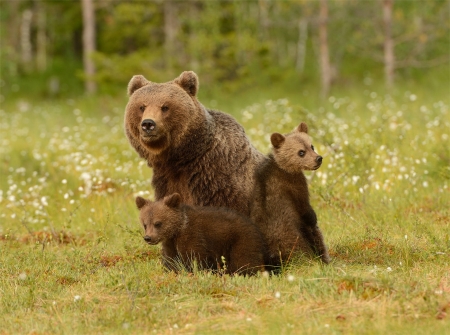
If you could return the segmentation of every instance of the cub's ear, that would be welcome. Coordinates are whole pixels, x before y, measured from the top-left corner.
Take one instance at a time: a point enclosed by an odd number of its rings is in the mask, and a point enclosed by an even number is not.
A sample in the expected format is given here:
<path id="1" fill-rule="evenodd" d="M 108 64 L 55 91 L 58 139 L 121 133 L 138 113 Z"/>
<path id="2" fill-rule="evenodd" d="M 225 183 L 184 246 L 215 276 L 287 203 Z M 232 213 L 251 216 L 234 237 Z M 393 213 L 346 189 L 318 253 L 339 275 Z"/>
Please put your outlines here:
<path id="1" fill-rule="evenodd" d="M 285 138 L 282 134 L 278 133 L 273 133 L 270 139 L 273 146 L 273 147 L 277 149 L 278 148 L 284 143 L 285 139 Z"/>
<path id="2" fill-rule="evenodd" d="M 174 194 L 164 197 L 163 201 L 165 205 L 172 208 L 178 208 L 181 202 L 181 197 L 178 193 L 174 193 Z"/>
<path id="3" fill-rule="evenodd" d="M 182 88 L 190 95 L 194 97 L 195 97 L 198 91 L 199 87 L 199 83 L 198 76 L 192 71 L 184 71 L 179 77 L 174 80 L 174 83 L 178 84 L 181 88 Z"/>
<path id="4" fill-rule="evenodd" d="M 306 124 L 307 123 L 302 122 L 297 128 L 297 131 L 301 132 L 308 133 L 308 128 Z"/>
<path id="5" fill-rule="evenodd" d="M 137 196 L 135 200 L 136 204 L 138 209 L 140 209 L 145 206 L 145 205 L 147 202 L 148 201 L 143 198 L 139 196 Z"/>
<path id="6" fill-rule="evenodd" d="M 144 76 L 140 75 L 137 75 L 133 76 L 128 85 L 128 95 L 129 97 L 138 89 L 142 87 L 151 83 L 151 82 L 147 80 Z"/>

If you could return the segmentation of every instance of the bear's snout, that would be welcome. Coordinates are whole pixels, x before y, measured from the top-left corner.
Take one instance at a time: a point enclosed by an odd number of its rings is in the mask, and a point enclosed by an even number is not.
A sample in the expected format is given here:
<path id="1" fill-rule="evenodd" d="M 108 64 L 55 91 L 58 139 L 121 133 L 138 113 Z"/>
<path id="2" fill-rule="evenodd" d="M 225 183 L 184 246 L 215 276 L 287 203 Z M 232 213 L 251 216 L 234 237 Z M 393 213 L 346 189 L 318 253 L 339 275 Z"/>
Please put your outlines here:
<path id="1" fill-rule="evenodd" d="M 152 238 L 150 236 L 146 235 L 145 237 L 144 235 L 144 239 L 146 243 L 153 244 Z"/>
<path id="2" fill-rule="evenodd" d="M 146 119 L 142 121 L 141 126 L 142 130 L 148 134 L 155 130 L 156 128 L 156 122 L 151 119 Z"/>
<path id="3" fill-rule="evenodd" d="M 323 160 L 322 156 L 317 156 L 316 158 L 316 162 L 320 165 L 322 162 L 322 158 Z"/>

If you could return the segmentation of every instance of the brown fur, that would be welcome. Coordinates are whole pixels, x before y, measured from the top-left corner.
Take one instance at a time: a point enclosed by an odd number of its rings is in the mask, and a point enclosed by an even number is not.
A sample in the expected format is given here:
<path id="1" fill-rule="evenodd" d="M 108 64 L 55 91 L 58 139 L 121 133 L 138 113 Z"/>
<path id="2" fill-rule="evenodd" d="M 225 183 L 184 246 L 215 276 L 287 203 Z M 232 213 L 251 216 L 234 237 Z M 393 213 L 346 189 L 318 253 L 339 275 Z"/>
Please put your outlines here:
<path id="1" fill-rule="evenodd" d="M 162 243 L 163 262 L 166 268 L 170 270 L 178 271 L 180 263 L 189 271 L 193 271 L 193 262 L 196 261 L 199 269 L 209 269 L 215 271 L 222 269 L 225 273 L 234 274 L 252 275 L 259 271 L 264 271 L 264 259 L 263 255 L 264 245 L 263 238 L 257 227 L 248 219 L 234 211 L 225 208 L 203 207 L 192 207 L 181 203 L 181 196 L 176 193 L 166 197 L 162 200 L 155 202 L 138 197 L 136 199 L 137 206 L 140 210 L 140 219 L 145 231 L 144 240 L 150 244 Z M 223 256 L 226 263 L 221 260 Z"/>
<path id="2" fill-rule="evenodd" d="M 132 146 L 147 162 L 153 169 L 152 184 L 155 190 L 155 196 L 158 201 L 171 193 L 180 193 L 183 202 L 191 205 L 206 206 L 227 207 L 249 216 L 250 199 L 254 183 L 253 175 L 256 165 L 265 158 L 250 143 L 242 127 L 230 116 L 222 112 L 207 109 L 196 99 L 199 85 L 197 76 L 193 71 L 183 72 L 176 80 L 165 83 L 153 83 L 141 76 L 134 76 L 128 86 L 129 101 L 126 108 L 125 121 L 125 132 Z M 154 128 L 146 132 L 142 127 L 143 120 L 152 120 L 155 124 Z"/>
<path id="3" fill-rule="evenodd" d="M 316 214 L 310 204 L 307 182 L 302 170 L 314 170 L 320 167 L 322 158 L 314 151 L 307 133 L 307 127 L 305 123 L 301 123 L 294 132 L 284 136 L 278 133 L 272 134 L 271 139 L 273 151 L 259 167 L 256 172 L 256 182 L 254 194 L 254 200 L 251 210 L 251 220 L 260 227 L 268 245 L 268 265 L 278 266 L 290 259 L 294 253 L 314 254 L 319 256 L 324 263 L 329 263 L 330 259 L 320 230 L 317 224 Z"/>

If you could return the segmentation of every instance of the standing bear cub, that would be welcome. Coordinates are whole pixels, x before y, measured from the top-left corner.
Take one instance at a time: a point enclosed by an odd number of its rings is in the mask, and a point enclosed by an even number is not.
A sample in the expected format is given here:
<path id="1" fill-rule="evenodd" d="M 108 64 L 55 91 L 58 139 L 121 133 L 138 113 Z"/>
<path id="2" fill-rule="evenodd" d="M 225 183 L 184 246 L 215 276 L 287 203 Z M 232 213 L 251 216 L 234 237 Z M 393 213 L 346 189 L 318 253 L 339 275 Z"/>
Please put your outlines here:
<path id="1" fill-rule="evenodd" d="M 131 145 L 153 170 L 152 184 L 155 191 L 155 199 L 159 200 L 170 194 L 179 193 L 183 203 L 198 206 L 228 207 L 248 216 L 254 181 L 253 177 L 255 168 L 265 157 L 250 144 L 243 128 L 229 115 L 218 111 L 207 109 L 197 99 L 199 84 L 197 75 L 191 71 L 186 71 L 174 80 L 164 83 L 152 83 L 140 75 L 134 76 L 128 84 L 129 101 L 126 107 L 125 120 L 125 132 Z"/>
<path id="2" fill-rule="evenodd" d="M 221 270 L 228 274 L 235 274 L 252 275 L 259 271 L 264 271 L 264 261 L 263 252 L 265 248 L 262 235 L 258 229 L 249 219 L 234 211 L 225 208 L 203 207 L 193 207 L 181 203 L 181 196 L 176 193 L 155 202 L 138 197 L 136 199 L 136 204 L 140 212 L 140 219 L 145 231 L 144 240 L 149 244 L 155 245 L 162 242 L 162 259 L 165 267 L 176 272 L 184 267 L 187 271 L 193 271 L 195 261 L 199 270 L 205 269 L 216 271 Z"/>
<path id="3" fill-rule="evenodd" d="M 292 133 L 285 135 L 275 133 L 271 135 L 271 142 L 274 150 L 258 168 L 255 174 L 256 181 L 254 193 L 255 198 L 251 210 L 251 219 L 261 230 L 268 246 L 268 266 L 278 267 L 289 260 L 296 253 L 301 253 L 319 256 L 324 263 L 329 263 L 330 259 L 322 234 L 317 224 L 316 214 L 310 204 L 308 187 L 306 179 L 302 171 L 319 169 L 323 159 L 315 151 L 307 134 L 308 130 L 306 123 L 301 123 Z"/>

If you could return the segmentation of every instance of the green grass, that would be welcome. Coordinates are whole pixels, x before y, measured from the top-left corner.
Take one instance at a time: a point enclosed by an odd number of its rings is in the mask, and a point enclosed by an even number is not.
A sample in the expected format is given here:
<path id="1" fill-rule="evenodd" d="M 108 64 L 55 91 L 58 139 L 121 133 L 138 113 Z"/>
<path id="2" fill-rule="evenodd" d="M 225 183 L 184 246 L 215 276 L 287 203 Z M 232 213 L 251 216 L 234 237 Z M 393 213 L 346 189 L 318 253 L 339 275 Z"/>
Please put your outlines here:
<path id="1" fill-rule="evenodd" d="M 207 334 L 214 333 L 237 334 L 447 334 L 450 326 L 450 195 L 450 126 L 449 97 L 438 90 L 402 86 L 388 95 L 372 87 L 333 92 L 333 97 L 322 103 L 306 94 L 300 97 L 289 91 L 284 95 L 263 90 L 229 103 L 227 95 L 201 98 L 204 104 L 230 112 L 244 125 L 253 143 L 263 152 L 269 152 L 268 134 L 275 131 L 288 132 L 302 121 L 307 122 L 316 150 L 324 156 L 324 165 L 314 173 L 309 173 L 311 198 L 333 260 L 328 266 L 298 258 L 278 276 L 246 278 L 213 275 L 205 273 L 175 275 L 164 271 L 159 260 L 159 247 L 148 246 L 142 240 L 134 198 L 138 194 L 152 198 L 151 171 L 132 149 L 125 138 L 122 122 L 126 97 L 107 97 L 46 101 L 20 99 L 4 102 L 0 112 L 0 334 L 148 334 Z"/>

